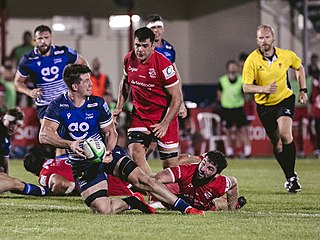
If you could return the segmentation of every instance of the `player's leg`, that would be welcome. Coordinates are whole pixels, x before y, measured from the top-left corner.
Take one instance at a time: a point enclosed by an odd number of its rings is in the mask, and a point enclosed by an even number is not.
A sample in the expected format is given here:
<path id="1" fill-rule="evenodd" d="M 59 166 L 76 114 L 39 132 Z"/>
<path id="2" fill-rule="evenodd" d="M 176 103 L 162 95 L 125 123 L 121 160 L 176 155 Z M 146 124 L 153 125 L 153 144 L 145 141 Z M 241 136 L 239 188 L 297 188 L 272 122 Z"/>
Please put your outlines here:
<path id="1" fill-rule="evenodd" d="M 0 155 L 0 173 L 2 172 L 8 174 L 9 170 L 9 163 L 8 165 L 9 160 L 9 156 L 6 156 Z"/>
<path id="2" fill-rule="evenodd" d="M 107 176 L 105 172 L 98 171 L 99 166 L 105 166 L 104 164 L 98 165 L 94 164 L 89 166 L 86 171 L 76 174 L 75 179 L 79 188 L 79 191 L 83 200 L 84 200 L 86 204 L 94 213 L 107 214 L 114 214 L 122 212 L 126 210 L 133 209 L 138 209 L 145 213 L 155 213 L 154 209 L 149 206 L 140 200 L 138 197 L 132 196 L 122 199 L 110 199 L 108 196 L 108 190 Z"/>
<path id="3" fill-rule="evenodd" d="M 114 160 L 113 161 L 114 166 L 111 165 L 107 166 L 107 171 L 112 173 L 113 175 L 129 182 L 139 189 L 147 191 L 156 198 L 161 201 L 168 204 L 177 210 L 183 213 L 194 214 L 203 214 L 203 212 L 192 208 L 184 201 L 173 194 L 161 183 L 157 181 L 149 176 L 138 167 L 136 163 L 132 161 L 129 157 L 125 156 L 117 156 L 114 152 L 120 152 L 114 149 L 113 156 Z"/>
<path id="4" fill-rule="evenodd" d="M 150 144 L 152 140 L 153 136 L 147 129 L 148 128 L 141 127 L 143 128 L 129 128 L 128 131 L 128 146 L 130 154 L 134 162 L 136 162 L 139 167 L 146 173 L 151 176 L 152 172 L 152 171 L 146 159 L 146 157 L 147 149 Z"/>

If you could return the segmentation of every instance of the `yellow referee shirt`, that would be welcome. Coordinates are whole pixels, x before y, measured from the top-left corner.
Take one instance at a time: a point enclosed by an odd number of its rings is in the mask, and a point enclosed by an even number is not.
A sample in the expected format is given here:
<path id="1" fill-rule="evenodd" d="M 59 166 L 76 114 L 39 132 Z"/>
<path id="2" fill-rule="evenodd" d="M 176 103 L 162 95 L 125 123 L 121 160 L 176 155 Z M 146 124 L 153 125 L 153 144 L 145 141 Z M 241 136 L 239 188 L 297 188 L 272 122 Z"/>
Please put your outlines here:
<path id="1" fill-rule="evenodd" d="M 250 54 L 246 60 L 244 65 L 242 78 L 243 84 L 253 84 L 261 86 L 267 86 L 276 81 L 277 88 L 277 92 L 274 94 L 256 93 L 254 96 L 256 103 L 261 105 L 270 106 L 276 105 L 293 94 L 292 90 L 288 86 L 287 72 L 290 67 L 298 71 L 301 65 L 301 60 L 293 51 L 275 48 L 275 54 L 272 61 L 264 58 L 258 48 Z"/>

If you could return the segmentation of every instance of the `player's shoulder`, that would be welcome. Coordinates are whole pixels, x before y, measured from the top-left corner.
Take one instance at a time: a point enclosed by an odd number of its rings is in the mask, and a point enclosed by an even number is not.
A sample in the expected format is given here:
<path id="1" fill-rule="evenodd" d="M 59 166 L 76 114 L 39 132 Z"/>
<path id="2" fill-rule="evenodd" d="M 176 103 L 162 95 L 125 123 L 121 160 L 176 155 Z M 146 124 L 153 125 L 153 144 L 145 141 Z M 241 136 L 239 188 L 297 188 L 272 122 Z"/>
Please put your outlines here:
<path id="1" fill-rule="evenodd" d="M 102 98 L 98 96 L 92 95 L 88 97 L 88 107 L 102 106 L 105 102 L 103 98 Z"/>
<path id="2" fill-rule="evenodd" d="M 174 49 L 173 45 L 166 40 L 164 39 L 162 39 L 163 41 L 164 46 L 166 49 L 174 51 Z"/>
<path id="3" fill-rule="evenodd" d="M 21 58 L 19 62 L 19 65 L 25 64 L 32 61 L 40 59 L 38 58 L 40 57 L 36 54 L 36 50 L 34 48 L 33 50 L 24 54 Z"/>
<path id="4" fill-rule="evenodd" d="M 170 65 L 172 65 L 171 61 L 162 54 L 164 53 L 159 52 L 155 50 L 155 52 L 154 50 L 151 58 L 151 59 L 153 58 L 154 59 L 161 64 Z"/>
<path id="5" fill-rule="evenodd" d="M 52 48 L 54 57 L 55 56 L 57 56 L 65 54 L 71 54 L 75 55 L 77 54 L 76 50 L 70 47 L 65 45 L 59 46 L 53 45 Z"/>

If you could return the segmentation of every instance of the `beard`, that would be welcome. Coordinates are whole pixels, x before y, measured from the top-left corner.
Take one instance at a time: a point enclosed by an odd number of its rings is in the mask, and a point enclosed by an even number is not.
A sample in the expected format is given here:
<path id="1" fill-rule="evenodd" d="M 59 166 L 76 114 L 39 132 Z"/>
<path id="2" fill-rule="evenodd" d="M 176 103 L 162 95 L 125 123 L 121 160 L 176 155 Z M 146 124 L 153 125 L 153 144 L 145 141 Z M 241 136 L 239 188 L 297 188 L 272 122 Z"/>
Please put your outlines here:
<path id="1" fill-rule="evenodd" d="M 272 48 L 271 44 L 265 44 L 263 45 L 262 45 L 260 49 L 261 49 L 262 52 L 267 52 L 271 50 Z"/>
<path id="2" fill-rule="evenodd" d="M 47 46 L 46 45 L 44 46 L 40 46 L 38 47 L 38 51 L 39 51 L 41 55 L 46 55 L 49 51 L 51 47 L 51 45 Z"/>

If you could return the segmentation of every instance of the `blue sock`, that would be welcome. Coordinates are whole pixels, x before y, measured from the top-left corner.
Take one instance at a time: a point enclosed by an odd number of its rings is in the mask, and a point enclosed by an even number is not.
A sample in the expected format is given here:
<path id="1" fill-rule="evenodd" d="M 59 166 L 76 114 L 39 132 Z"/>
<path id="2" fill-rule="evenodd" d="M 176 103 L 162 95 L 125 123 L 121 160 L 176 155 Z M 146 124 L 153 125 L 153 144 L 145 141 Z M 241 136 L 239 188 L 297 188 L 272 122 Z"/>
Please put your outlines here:
<path id="1" fill-rule="evenodd" d="M 14 191 L 12 192 L 19 193 L 24 195 L 41 196 L 45 196 L 49 195 L 50 191 L 51 190 L 47 187 L 38 186 L 33 184 L 28 183 L 24 183 L 25 185 L 25 186 L 24 190 L 20 192 L 21 191 Z"/>
<path id="2" fill-rule="evenodd" d="M 178 198 L 175 203 L 174 202 L 173 208 L 180 211 L 181 213 L 185 213 L 186 210 L 189 206 L 190 208 L 190 205 L 182 199 L 180 198 Z"/>

